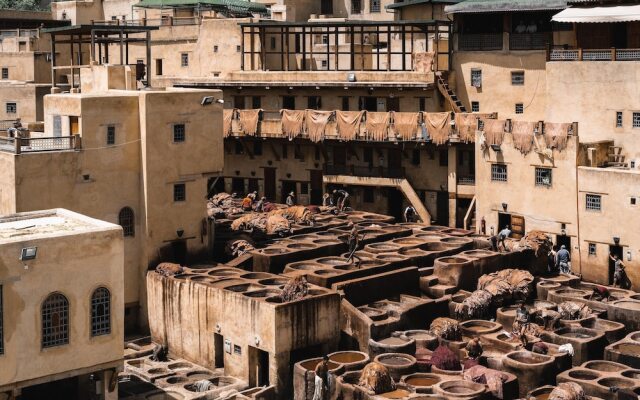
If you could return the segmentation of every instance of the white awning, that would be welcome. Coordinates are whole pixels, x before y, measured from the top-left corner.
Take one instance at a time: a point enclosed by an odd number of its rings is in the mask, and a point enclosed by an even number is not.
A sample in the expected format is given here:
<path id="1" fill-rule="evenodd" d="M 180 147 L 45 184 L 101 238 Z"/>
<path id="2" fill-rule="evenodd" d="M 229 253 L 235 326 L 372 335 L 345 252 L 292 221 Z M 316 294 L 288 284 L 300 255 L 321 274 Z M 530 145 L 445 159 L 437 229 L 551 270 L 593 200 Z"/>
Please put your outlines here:
<path id="1" fill-rule="evenodd" d="M 568 8 L 553 16 L 551 20 L 558 22 L 563 22 L 567 23 L 571 22 L 582 23 L 606 23 L 621 22 L 640 21 L 640 5 L 629 5 L 627 6 L 601 7 L 583 8 Z"/>

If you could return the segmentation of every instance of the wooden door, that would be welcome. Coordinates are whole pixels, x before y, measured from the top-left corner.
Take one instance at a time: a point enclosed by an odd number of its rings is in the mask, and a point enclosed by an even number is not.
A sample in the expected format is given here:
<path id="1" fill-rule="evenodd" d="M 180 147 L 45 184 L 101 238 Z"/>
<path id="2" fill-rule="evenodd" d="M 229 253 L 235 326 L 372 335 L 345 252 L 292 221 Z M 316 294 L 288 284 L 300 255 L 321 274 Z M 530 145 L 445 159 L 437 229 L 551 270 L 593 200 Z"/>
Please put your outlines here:
<path id="1" fill-rule="evenodd" d="M 70 121 L 70 134 L 72 135 L 79 134 L 79 120 L 77 116 L 71 116 L 69 117 Z"/>
<path id="2" fill-rule="evenodd" d="M 276 168 L 264 168 L 264 195 L 269 201 L 274 202 L 276 201 Z"/>
<path id="3" fill-rule="evenodd" d="M 516 239 L 520 239 L 524 236 L 525 232 L 525 221 L 524 216 L 511 214 L 511 222 L 512 238 Z"/>
<path id="4" fill-rule="evenodd" d="M 323 185 L 323 170 L 310 170 L 310 204 L 317 205 L 322 205 Z"/>

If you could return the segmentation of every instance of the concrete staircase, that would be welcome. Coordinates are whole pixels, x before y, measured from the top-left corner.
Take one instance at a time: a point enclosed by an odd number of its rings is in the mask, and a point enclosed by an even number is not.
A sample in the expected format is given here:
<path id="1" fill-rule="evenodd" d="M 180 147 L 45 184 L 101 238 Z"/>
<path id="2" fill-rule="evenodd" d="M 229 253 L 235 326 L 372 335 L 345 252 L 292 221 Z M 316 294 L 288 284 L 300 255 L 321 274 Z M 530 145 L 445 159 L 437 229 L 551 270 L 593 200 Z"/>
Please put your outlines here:
<path id="1" fill-rule="evenodd" d="M 441 72 L 436 72 L 437 85 L 440 92 L 445 98 L 448 102 L 454 112 L 467 112 L 466 108 L 458 98 L 454 92 L 449 86 L 447 76 Z"/>
<path id="2" fill-rule="evenodd" d="M 625 156 L 622 152 L 622 147 L 618 146 L 609 146 L 608 155 L 608 159 L 607 166 L 609 167 L 626 168 L 628 165 L 625 160 Z"/>
<path id="3" fill-rule="evenodd" d="M 322 181 L 326 184 L 335 184 L 355 186 L 393 187 L 401 191 L 407 200 L 414 208 L 416 212 L 425 225 L 430 225 L 431 220 L 431 216 L 410 183 L 405 179 L 373 177 L 363 177 L 347 175 L 325 175 Z"/>

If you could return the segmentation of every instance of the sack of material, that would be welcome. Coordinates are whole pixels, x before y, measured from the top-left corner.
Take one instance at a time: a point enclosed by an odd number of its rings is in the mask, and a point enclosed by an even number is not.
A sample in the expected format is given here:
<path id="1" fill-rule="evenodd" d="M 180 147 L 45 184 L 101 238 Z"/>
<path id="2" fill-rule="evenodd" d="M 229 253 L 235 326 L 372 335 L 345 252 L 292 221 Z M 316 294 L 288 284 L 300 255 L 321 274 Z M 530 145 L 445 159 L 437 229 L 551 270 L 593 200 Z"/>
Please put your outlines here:
<path id="1" fill-rule="evenodd" d="M 368 140 L 381 141 L 387 140 L 388 136 L 388 131 L 390 124 L 391 118 L 391 114 L 388 112 L 366 112 L 366 122 L 365 126 Z"/>
<path id="2" fill-rule="evenodd" d="M 239 110 L 239 122 L 240 128 L 243 133 L 248 136 L 255 136 L 257 132 L 260 113 L 262 112 L 262 109 L 250 109 L 248 110 Z"/>
<path id="3" fill-rule="evenodd" d="M 315 143 L 319 142 L 324 140 L 325 136 L 325 129 L 333 112 L 329 111 L 320 111 L 307 109 L 305 112 L 305 123 L 308 136 L 311 141 Z"/>
<path id="4" fill-rule="evenodd" d="M 450 128 L 450 112 L 442 112 L 440 113 L 423 113 L 425 124 L 430 137 L 434 144 L 441 145 L 447 142 L 449 138 Z"/>
<path id="5" fill-rule="evenodd" d="M 336 117 L 337 129 L 338 137 L 343 140 L 351 140 L 356 139 L 360 131 L 360 125 L 365 112 L 363 111 L 336 111 Z"/>
<path id="6" fill-rule="evenodd" d="M 305 112 L 301 110 L 295 110 L 281 109 L 282 123 L 282 129 L 283 135 L 287 137 L 291 140 L 296 137 L 302 135 L 304 126 L 304 120 Z"/>

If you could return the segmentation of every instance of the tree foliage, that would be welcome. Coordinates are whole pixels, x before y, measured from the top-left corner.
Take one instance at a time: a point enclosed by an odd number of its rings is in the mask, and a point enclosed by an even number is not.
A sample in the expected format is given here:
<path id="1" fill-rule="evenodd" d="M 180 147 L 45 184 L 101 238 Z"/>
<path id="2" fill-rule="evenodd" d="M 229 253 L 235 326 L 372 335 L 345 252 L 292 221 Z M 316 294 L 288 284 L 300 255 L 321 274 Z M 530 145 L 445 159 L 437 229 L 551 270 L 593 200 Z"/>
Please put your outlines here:
<path id="1" fill-rule="evenodd" d="M 47 7 L 42 6 L 39 0 L 0 0 L 0 9 L 9 9 L 27 11 L 40 11 L 47 10 Z"/>

